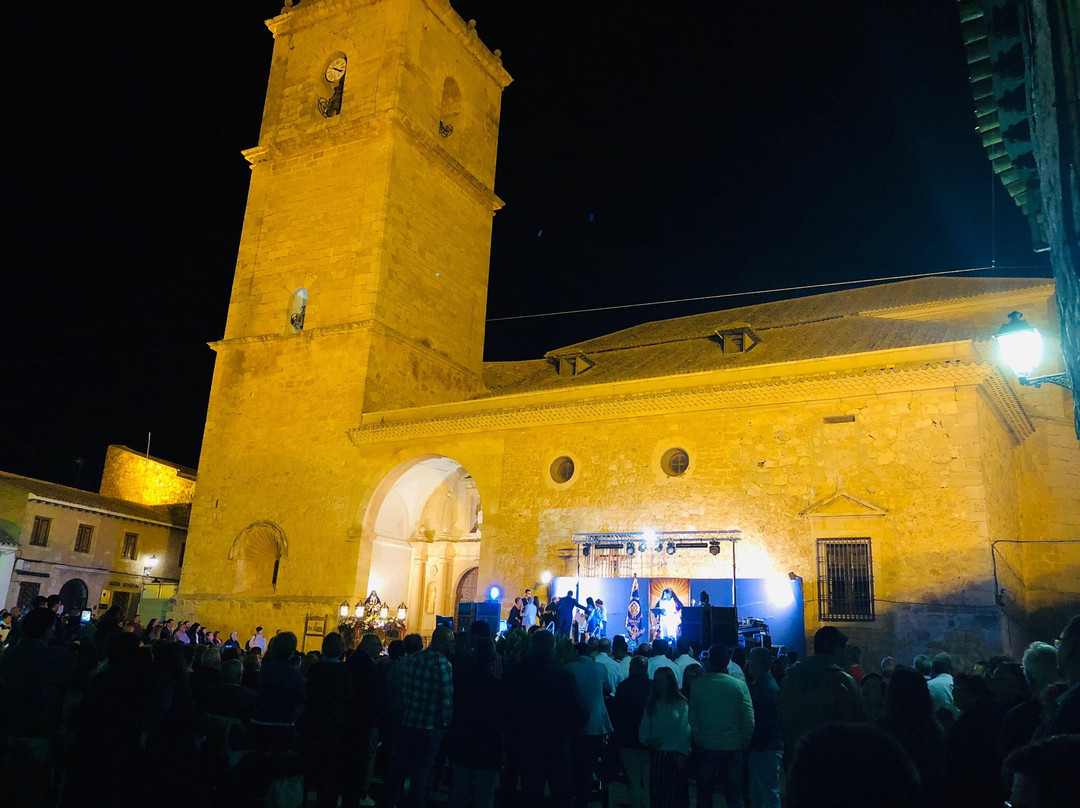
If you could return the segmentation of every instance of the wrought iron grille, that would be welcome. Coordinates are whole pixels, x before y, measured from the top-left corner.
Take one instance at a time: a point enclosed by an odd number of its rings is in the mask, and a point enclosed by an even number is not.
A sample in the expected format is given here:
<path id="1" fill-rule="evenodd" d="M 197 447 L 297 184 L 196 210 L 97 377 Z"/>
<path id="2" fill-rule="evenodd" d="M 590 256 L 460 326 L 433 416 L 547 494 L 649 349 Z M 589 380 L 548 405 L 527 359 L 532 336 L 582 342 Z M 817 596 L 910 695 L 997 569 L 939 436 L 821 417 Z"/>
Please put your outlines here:
<path id="1" fill-rule="evenodd" d="M 819 617 L 823 621 L 871 621 L 875 620 L 871 548 L 870 538 L 852 539 L 818 539 L 817 547 Z"/>

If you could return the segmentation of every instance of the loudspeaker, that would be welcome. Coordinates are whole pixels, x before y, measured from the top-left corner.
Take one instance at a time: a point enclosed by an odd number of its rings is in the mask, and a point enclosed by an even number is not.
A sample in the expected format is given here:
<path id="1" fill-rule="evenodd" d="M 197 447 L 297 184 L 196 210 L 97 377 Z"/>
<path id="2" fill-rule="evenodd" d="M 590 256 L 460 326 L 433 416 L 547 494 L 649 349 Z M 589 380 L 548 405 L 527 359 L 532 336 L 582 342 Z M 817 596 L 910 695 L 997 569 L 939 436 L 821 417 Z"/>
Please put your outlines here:
<path id="1" fill-rule="evenodd" d="M 738 646 L 738 629 L 737 612 L 734 607 L 722 607 L 700 606 L 698 607 L 684 607 L 681 611 L 681 636 L 689 641 L 695 650 L 699 653 L 714 644 L 721 643 L 731 648 Z"/>
<path id="2" fill-rule="evenodd" d="M 456 631 L 467 631 L 476 618 L 476 604 L 471 602 L 460 602 L 458 606 Z"/>
<path id="3" fill-rule="evenodd" d="M 497 601 L 475 602 L 475 621 L 484 621 L 488 623 L 491 633 L 493 637 L 498 634 L 501 615 L 501 604 Z"/>

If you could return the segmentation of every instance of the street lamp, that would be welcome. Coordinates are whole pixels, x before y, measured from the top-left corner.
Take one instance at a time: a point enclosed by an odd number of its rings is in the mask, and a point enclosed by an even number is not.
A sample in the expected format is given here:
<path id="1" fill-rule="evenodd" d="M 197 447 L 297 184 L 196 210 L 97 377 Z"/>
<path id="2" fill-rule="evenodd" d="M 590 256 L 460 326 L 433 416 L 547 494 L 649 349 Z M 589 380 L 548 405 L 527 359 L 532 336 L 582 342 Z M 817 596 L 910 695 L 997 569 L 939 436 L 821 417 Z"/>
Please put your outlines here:
<path id="1" fill-rule="evenodd" d="M 347 601 L 343 601 L 339 608 L 339 616 L 343 618 L 347 617 L 350 609 L 350 605 Z"/>
<path id="2" fill-rule="evenodd" d="M 397 610 L 397 619 L 403 622 L 406 620 L 407 614 L 407 606 L 403 601 L 399 606 Z"/>
<path id="3" fill-rule="evenodd" d="M 1039 364 L 1042 357 L 1043 341 L 1041 335 L 1036 328 L 1024 320 L 1022 312 L 1014 311 L 1008 315 L 1009 320 L 993 335 L 1000 348 L 1001 357 L 1017 376 L 1020 384 L 1027 386 L 1041 387 L 1044 382 L 1071 389 L 1071 382 L 1067 374 L 1062 373 L 1031 377 L 1031 373 Z"/>
<path id="4" fill-rule="evenodd" d="M 151 571 L 156 567 L 158 559 L 155 554 L 150 557 L 144 562 L 143 573 L 144 577 L 148 576 Z"/>

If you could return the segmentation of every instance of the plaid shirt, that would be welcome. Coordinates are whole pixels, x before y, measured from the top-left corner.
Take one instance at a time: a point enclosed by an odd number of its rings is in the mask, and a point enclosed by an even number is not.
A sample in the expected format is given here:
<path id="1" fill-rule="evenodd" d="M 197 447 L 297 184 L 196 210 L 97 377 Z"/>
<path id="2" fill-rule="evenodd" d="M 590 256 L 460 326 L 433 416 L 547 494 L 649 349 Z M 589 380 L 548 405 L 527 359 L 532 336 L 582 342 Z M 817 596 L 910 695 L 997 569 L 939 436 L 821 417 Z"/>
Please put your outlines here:
<path id="1" fill-rule="evenodd" d="M 442 653 L 430 647 L 411 656 L 403 662 L 398 684 L 401 721 L 403 726 L 416 729 L 445 729 L 449 727 L 452 713 L 453 689 L 452 666 Z"/>

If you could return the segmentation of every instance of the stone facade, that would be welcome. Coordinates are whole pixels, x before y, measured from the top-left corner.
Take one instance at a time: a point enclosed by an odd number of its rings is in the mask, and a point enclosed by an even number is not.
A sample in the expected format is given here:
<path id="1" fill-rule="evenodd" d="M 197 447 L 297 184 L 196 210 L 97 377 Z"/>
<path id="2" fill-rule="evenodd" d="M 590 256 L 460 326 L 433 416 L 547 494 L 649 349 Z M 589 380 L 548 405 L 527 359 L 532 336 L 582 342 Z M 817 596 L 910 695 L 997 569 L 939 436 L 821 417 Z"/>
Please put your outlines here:
<path id="1" fill-rule="evenodd" d="M 218 351 L 178 612 L 217 627 L 303 631 L 307 616 L 331 616 L 381 587 L 390 605 L 406 602 L 410 629 L 430 632 L 437 614 L 451 614 L 466 582 L 539 591 L 542 572 L 572 576 L 581 560 L 572 539 L 576 533 L 740 529 L 740 577 L 796 574 L 804 579 L 806 632 L 819 627 L 820 539 L 869 540 L 874 588 L 872 619 L 839 622 L 871 659 L 947 648 L 972 657 L 1022 642 L 1031 628 L 1027 610 L 1049 595 L 1033 583 L 1057 575 L 1070 545 L 1033 544 L 1057 536 L 1074 539 L 1080 448 L 1068 432 L 1072 401 L 1064 390 L 1019 388 L 990 357 L 989 336 L 1015 307 L 1053 337 L 1053 285 L 1041 280 L 928 279 L 653 323 L 552 352 L 542 360 L 481 364 L 490 222 L 500 92 L 510 78 L 466 25 L 440 0 L 328 1 L 288 8 L 269 24 L 277 39 L 260 145 L 251 151 L 252 183 L 225 338 Z M 338 53 L 348 60 L 340 117 L 322 118 L 317 104 L 325 65 Z M 669 574 L 723 577 L 724 556 L 675 554 Z M 997 562 L 1007 550 L 1017 580 L 1015 616 L 1003 607 Z M 299 288 L 309 295 L 302 329 L 289 324 L 290 299 Z M 664 470 L 665 454 L 683 448 L 690 463 L 681 475 Z"/>

